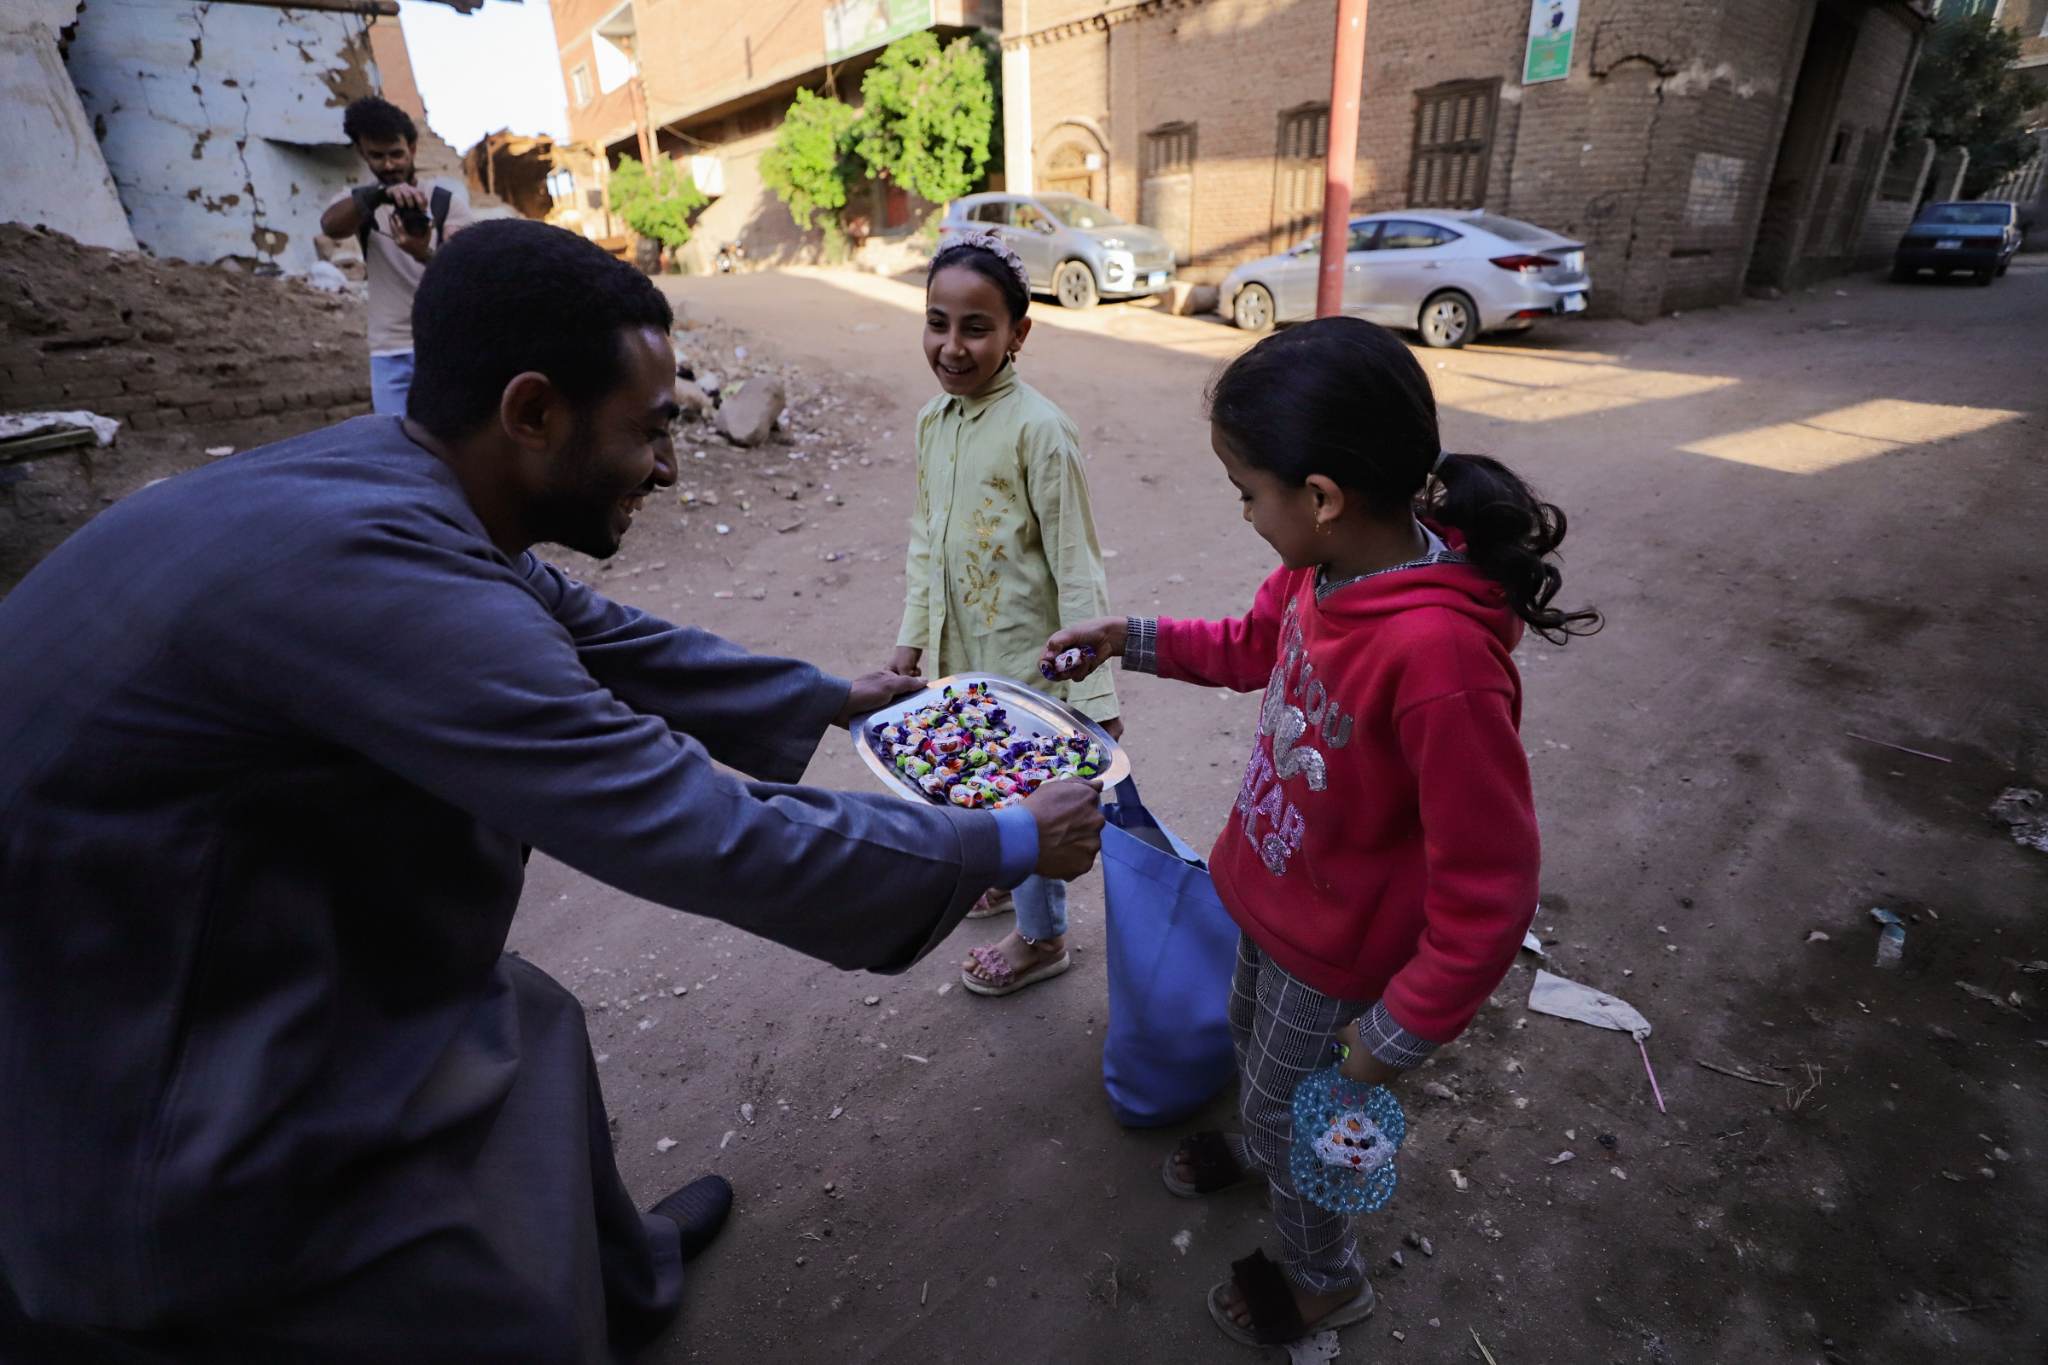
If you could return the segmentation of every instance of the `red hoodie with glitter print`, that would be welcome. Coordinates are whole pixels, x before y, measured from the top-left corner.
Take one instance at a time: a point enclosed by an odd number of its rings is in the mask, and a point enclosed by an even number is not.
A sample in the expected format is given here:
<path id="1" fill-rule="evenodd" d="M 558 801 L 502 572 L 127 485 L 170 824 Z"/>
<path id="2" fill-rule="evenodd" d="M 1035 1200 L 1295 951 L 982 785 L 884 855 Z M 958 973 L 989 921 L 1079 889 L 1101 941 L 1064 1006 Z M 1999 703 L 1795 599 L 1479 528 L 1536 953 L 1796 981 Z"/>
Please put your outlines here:
<path id="1" fill-rule="evenodd" d="M 1330 996 L 1383 1003 L 1397 1024 L 1429 1042 L 1448 1042 L 1464 1029 L 1511 965 L 1537 905 L 1540 852 L 1527 760 L 1518 733 L 1522 687 L 1510 654 L 1523 630 L 1499 586 L 1468 562 L 1444 561 L 1367 577 L 1316 601 L 1314 569 L 1278 570 L 1263 584 L 1248 616 L 1231 621 L 1159 620 L 1156 649 L 1159 675 L 1242 692 L 1266 686 L 1254 748 L 1232 816 L 1212 852 L 1211 869 L 1220 897 L 1244 932 L 1286 971 Z"/>

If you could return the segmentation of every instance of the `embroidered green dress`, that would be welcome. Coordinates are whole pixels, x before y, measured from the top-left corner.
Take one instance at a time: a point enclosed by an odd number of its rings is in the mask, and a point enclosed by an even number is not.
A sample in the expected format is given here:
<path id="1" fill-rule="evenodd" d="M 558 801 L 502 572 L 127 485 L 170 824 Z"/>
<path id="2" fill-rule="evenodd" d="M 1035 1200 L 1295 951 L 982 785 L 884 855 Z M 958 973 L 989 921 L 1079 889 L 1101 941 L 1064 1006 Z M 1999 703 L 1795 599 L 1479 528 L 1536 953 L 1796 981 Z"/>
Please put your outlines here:
<path id="1" fill-rule="evenodd" d="M 984 389 L 966 398 L 942 394 L 924 407 L 917 423 L 918 492 L 908 552 L 906 609 L 897 644 L 922 650 L 927 677 L 977 670 L 1015 679 L 1062 698 L 1095 720 L 1120 714 L 1109 668 L 1077 683 L 1047 683 L 1037 670 L 1044 643 L 1053 631 L 1109 612 L 1106 578 L 1075 427 L 1061 410 L 1019 378 L 1013 365 L 1006 365 Z"/>

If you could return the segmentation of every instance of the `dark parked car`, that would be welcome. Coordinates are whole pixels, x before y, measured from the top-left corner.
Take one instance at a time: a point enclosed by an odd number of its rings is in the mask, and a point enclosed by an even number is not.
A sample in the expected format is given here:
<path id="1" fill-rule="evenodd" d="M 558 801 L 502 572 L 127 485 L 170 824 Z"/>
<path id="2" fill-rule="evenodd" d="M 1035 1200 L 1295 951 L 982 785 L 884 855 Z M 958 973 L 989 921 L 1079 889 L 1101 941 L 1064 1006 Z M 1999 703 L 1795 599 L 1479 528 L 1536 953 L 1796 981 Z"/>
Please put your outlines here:
<path id="1" fill-rule="evenodd" d="M 1905 281 L 1916 277 L 1921 270 L 1932 270 L 1939 276 L 1972 271 L 1980 285 L 1989 285 L 1995 276 L 2003 275 L 2022 241 L 2016 204 L 2003 201 L 1935 202 L 1923 208 L 1897 246 L 1892 273 L 1893 280 Z"/>

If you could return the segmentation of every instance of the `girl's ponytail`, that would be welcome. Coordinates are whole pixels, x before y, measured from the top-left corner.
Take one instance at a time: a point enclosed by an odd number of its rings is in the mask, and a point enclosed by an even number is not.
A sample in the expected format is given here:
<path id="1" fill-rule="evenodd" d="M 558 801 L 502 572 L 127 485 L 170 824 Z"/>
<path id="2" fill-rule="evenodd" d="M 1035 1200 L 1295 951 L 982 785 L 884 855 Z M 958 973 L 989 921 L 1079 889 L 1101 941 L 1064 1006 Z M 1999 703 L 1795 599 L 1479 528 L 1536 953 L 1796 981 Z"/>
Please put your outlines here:
<path id="1" fill-rule="evenodd" d="M 1362 495 L 1375 514 L 1391 518 L 1411 509 L 1464 533 L 1470 561 L 1502 585 L 1510 606 L 1529 627 L 1556 643 L 1600 629 L 1597 610 L 1564 611 L 1549 605 L 1561 586 L 1561 572 L 1548 558 L 1565 536 L 1566 517 L 1499 462 L 1485 456 L 1441 453 L 1437 408 L 1428 379 L 1410 349 L 1385 329 L 1355 317 L 1337 316 L 1307 322 L 1270 336 L 1234 360 L 1210 386 L 1208 414 L 1241 458 L 1297 487 L 1318 474 Z"/>
<path id="2" fill-rule="evenodd" d="M 1563 510 L 1541 499 L 1522 480 L 1498 460 L 1486 456 L 1445 452 L 1437 460 L 1433 477 L 1420 498 L 1420 510 L 1437 523 L 1458 529 L 1466 539 L 1464 551 L 1470 561 L 1502 586 L 1511 609 L 1535 632 L 1560 645 L 1573 635 L 1591 635 L 1604 624 L 1596 609 L 1566 611 L 1549 605 L 1561 586 L 1561 570 L 1548 558 L 1563 539 L 1568 525 Z"/>

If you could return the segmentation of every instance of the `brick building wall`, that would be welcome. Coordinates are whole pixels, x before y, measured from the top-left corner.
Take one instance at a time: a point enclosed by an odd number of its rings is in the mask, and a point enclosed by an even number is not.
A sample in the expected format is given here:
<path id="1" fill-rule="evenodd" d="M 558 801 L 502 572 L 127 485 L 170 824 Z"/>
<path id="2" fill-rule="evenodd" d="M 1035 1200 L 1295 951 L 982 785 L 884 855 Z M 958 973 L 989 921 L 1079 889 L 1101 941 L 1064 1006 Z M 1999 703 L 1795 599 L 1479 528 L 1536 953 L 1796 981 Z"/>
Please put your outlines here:
<path id="1" fill-rule="evenodd" d="M 1467 81 L 1493 102 L 1482 205 L 1586 240 L 1596 309 L 1635 316 L 1733 298 L 1743 289 L 1817 6 L 1843 14 L 1856 40 L 1840 91 L 1839 121 L 1859 130 L 1840 165 L 1824 160 L 1810 172 L 1818 181 L 1834 166 L 1821 235 L 1801 234 L 1788 259 L 1811 242 L 1848 243 L 1882 162 L 1880 151 L 1914 54 L 1918 28 L 1899 4 L 1881 0 L 1582 0 L 1570 75 L 1559 81 L 1520 85 L 1529 9 L 1497 0 L 1376 0 L 1370 8 L 1353 207 L 1366 212 L 1426 202 L 1410 185 L 1421 94 Z M 1032 146 L 1011 149 L 1012 180 L 1025 168 L 1041 189 L 1074 144 L 1101 153 L 1096 195 L 1124 217 L 1141 215 L 1146 134 L 1170 124 L 1194 125 L 1189 276 L 1205 281 L 1301 236 L 1301 186 L 1320 204 L 1320 172 L 1279 158 L 1288 111 L 1327 106 L 1335 0 L 1150 0 L 1107 10 L 1091 0 L 1007 0 L 1005 48 L 1028 55 Z M 1818 134 L 1823 153 L 1835 153 L 1832 122 Z"/>
<path id="2" fill-rule="evenodd" d="M 618 9 L 618 0 L 551 0 L 551 10 L 558 44 L 564 89 L 567 94 L 571 141 L 602 146 L 622 138 L 631 139 L 635 128 L 633 98 L 630 86 L 622 85 L 607 93 L 601 89 L 596 46 L 591 34 L 598 24 Z M 580 92 L 575 76 L 579 69 L 587 75 L 587 88 Z"/>
<path id="3" fill-rule="evenodd" d="M 628 8 L 646 120 L 659 154 L 675 158 L 708 157 L 720 162 L 712 202 L 697 216 L 684 257 L 692 269 L 707 270 L 722 243 L 743 242 L 750 265 L 816 258 L 823 243 L 820 232 L 800 230 L 760 178 L 759 158 L 773 143 L 784 112 L 800 87 L 858 103 L 861 79 L 879 55 L 880 45 L 828 63 L 825 20 L 830 0 L 795 0 L 786 7 L 764 8 L 750 0 L 632 0 Z M 639 154 L 632 89 L 624 85 L 579 107 L 573 72 L 585 65 L 595 88 L 597 66 L 592 30 L 615 21 L 623 0 L 554 0 L 553 14 L 565 88 L 569 91 L 572 140 L 586 147 L 593 160 L 577 167 L 579 190 L 602 187 L 605 159 Z M 933 0 L 931 15 L 942 42 L 978 26 L 1000 22 L 994 0 Z M 931 206 L 903 204 L 899 195 L 894 214 L 906 232 Z M 865 207 L 876 231 L 885 228 L 885 200 L 877 195 L 871 205 L 848 206 L 853 214 Z"/>
<path id="4" fill-rule="evenodd" d="M 1855 265 L 1862 267 L 1889 264 L 1903 233 L 1916 215 L 1923 194 L 1930 182 L 1937 149 L 1932 140 L 1922 139 L 1890 154 L 1877 194 L 1866 213 L 1855 251 Z"/>
<path id="5" fill-rule="evenodd" d="M 1834 0 L 1817 8 L 1767 195 L 1748 278 L 1756 286 L 1788 287 L 1850 267 L 1856 261 L 1858 237 L 1881 185 L 1905 85 L 1918 54 L 1922 25 L 1913 16 L 1888 5 L 1859 7 Z"/>

